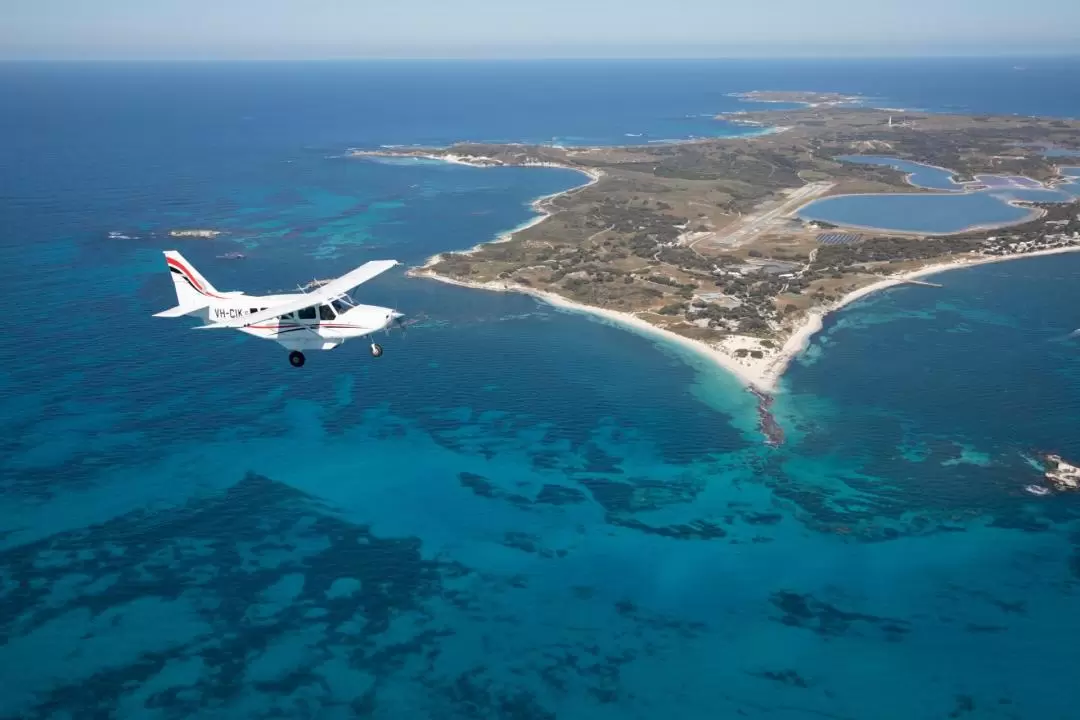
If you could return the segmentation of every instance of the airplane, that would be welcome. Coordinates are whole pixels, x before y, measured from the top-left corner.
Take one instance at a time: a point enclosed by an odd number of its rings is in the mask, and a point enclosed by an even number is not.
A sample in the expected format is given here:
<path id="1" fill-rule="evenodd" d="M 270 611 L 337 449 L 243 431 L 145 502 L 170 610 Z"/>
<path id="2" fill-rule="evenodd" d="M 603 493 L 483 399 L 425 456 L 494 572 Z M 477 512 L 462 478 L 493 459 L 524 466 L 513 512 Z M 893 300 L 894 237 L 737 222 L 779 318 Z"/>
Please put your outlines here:
<path id="1" fill-rule="evenodd" d="M 338 278 L 329 281 L 311 292 L 262 296 L 251 296 L 238 291 L 221 292 L 208 281 L 176 250 L 163 252 L 177 295 L 177 306 L 154 314 L 154 317 L 173 318 L 184 316 L 198 317 L 207 323 L 195 329 L 235 329 L 256 337 L 275 341 L 290 351 L 289 362 L 294 368 L 305 365 L 304 350 L 331 350 L 349 339 L 361 337 L 402 325 L 403 314 L 391 308 L 357 304 L 347 292 L 399 264 L 393 260 L 370 261 Z M 371 356 L 380 357 L 384 351 L 378 343 L 371 342 Z"/>

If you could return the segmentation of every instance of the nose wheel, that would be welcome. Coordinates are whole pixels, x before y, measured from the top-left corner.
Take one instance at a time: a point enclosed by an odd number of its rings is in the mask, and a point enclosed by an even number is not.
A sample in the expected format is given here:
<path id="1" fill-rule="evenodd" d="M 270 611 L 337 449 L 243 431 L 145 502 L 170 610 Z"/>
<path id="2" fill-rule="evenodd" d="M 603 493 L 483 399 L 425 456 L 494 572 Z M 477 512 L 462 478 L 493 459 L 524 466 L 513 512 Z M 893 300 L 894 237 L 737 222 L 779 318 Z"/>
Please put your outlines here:
<path id="1" fill-rule="evenodd" d="M 304 354 L 298 351 L 291 351 L 289 354 L 289 360 L 290 364 L 294 367 L 302 367 L 305 363 L 305 358 Z"/>
<path id="2" fill-rule="evenodd" d="M 383 349 L 380 345 L 376 343 L 371 343 L 371 353 L 373 357 L 380 357 L 383 353 Z"/>

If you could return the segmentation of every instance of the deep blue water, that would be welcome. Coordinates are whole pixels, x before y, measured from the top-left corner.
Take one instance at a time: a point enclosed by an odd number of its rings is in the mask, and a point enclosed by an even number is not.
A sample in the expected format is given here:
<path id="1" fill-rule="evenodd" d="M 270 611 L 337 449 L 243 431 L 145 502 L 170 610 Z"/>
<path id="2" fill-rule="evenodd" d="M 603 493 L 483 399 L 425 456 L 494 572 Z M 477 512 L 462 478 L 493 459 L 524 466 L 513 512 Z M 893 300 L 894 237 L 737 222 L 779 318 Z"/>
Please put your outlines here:
<path id="1" fill-rule="evenodd" d="M 530 199 L 581 182 L 569 171 L 372 163 L 343 157 L 346 148 L 476 139 L 622 143 L 627 132 L 658 139 L 731 131 L 706 116 L 741 106 L 728 92 L 777 87 L 867 93 L 892 106 L 1080 116 L 1075 60 L 966 61 L 892 63 L 511 63 L 0 67 L 0 253 L 8 318 L 0 348 L 0 638 L 0 717 L 269 717 L 772 718 L 1073 717 L 1080 636 L 1076 597 L 1080 574 L 1076 497 L 1024 493 L 1040 475 L 1024 458 L 1041 449 L 1080 458 L 1079 257 L 1029 259 L 941 275 L 945 288 L 894 288 L 837 313 L 785 379 L 776 406 L 789 442 L 772 451 L 757 436 L 754 399 L 712 366 L 623 331 L 516 296 L 469 291 L 389 272 L 357 294 L 420 319 L 373 361 L 362 342 L 316 356 L 296 372 L 276 345 L 149 317 L 174 302 L 160 251 L 175 245 L 221 289 L 280 290 L 384 256 L 415 264 L 434 252 L 471 246 L 529 219 Z M 213 226 L 228 232 L 213 242 L 165 238 L 170 227 Z M 216 256 L 239 248 L 249 258 L 230 262 Z"/>

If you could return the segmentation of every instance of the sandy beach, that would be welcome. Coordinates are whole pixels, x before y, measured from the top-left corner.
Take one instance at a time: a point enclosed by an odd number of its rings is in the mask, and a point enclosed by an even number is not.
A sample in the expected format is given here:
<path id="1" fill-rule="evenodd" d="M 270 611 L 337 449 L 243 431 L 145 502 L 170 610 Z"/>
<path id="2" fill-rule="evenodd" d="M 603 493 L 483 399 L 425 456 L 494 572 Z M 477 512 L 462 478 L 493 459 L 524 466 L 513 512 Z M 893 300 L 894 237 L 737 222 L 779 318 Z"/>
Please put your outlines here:
<path id="1" fill-rule="evenodd" d="M 821 330 L 826 316 L 870 294 L 933 274 L 966 267 L 1038 256 L 1080 251 L 1080 244 L 1004 256 L 966 256 L 885 277 L 878 281 L 848 293 L 838 300 L 812 309 L 804 316 L 779 349 L 762 347 L 760 338 L 742 335 L 728 335 L 714 343 L 689 338 L 649 322 L 634 314 L 577 303 L 554 293 L 523 285 L 501 281 L 479 283 L 457 280 L 436 273 L 432 268 L 447 254 L 475 254 L 485 245 L 510 241 L 518 232 L 542 222 L 552 214 L 550 203 L 553 199 L 576 192 L 599 181 L 603 171 L 544 163 L 549 166 L 574 170 L 588 176 L 588 183 L 538 198 L 531 203 L 535 217 L 490 241 L 478 243 L 470 249 L 434 255 L 421 266 L 409 270 L 407 274 L 414 277 L 426 277 L 453 285 L 499 292 L 515 292 L 530 295 L 562 310 L 587 314 L 654 339 L 676 344 L 709 360 L 733 375 L 744 385 L 771 394 L 777 391 L 781 377 L 791 362 L 808 347 L 813 336 Z M 424 155 L 425 158 L 480 167 L 502 167 L 502 163 L 485 157 Z M 750 352 L 758 352 L 761 357 L 751 357 Z"/>
<path id="2" fill-rule="evenodd" d="M 426 277 L 446 283 L 470 288 L 499 292 L 515 292 L 532 296 L 560 309 L 594 316 L 605 320 L 610 323 L 652 338 L 679 345 L 710 360 L 735 376 L 745 385 L 764 389 L 769 387 L 764 376 L 757 367 L 741 362 L 727 352 L 700 341 L 688 338 L 648 322 L 633 314 L 577 303 L 554 293 L 544 291 L 522 285 L 498 281 L 479 283 L 458 280 L 440 275 L 425 266 L 408 271 L 411 276 Z"/>
<path id="3" fill-rule="evenodd" d="M 1080 245 L 1076 245 L 1005 256 L 987 256 L 959 258 L 887 277 L 851 292 L 834 302 L 811 310 L 796 327 L 779 350 L 762 348 L 759 339 L 750 336 L 730 335 L 713 344 L 683 336 L 629 313 L 586 305 L 569 300 L 557 294 L 522 285 L 498 281 L 482 283 L 462 281 L 440 275 L 430 268 L 440 256 L 432 257 L 424 266 L 408 271 L 411 276 L 424 277 L 459 286 L 498 292 L 517 292 L 535 297 L 559 309 L 591 315 L 651 338 L 678 345 L 707 359 L 733 375 L 743 384 L 766 393 L 776 393 L 781 377 L 791 362 L 808 347 L 813 336 L 822 329 L 824 320 L 827 315 L 873 293 L 930 275 L 973 266 L 1039 256 L 1080 251 Z M 735 354 L 739 350 L 760 350 L 763 356 L 759 359 Z M 503 242 L 513 233 L 499 237 Z"/>
<path id="4" fill-rule="evenodd" d="M 886 277 L 879 281 L 850 292 L 835 302 L 812 309 L 788 338 L 778 353 L 755 362 L 762 366 L 757 374 L 764 384 L 752 383 L 758 388 L 768 392 L 775 391 L 779 380 L 792 360 L 808 347 L 813 336 L 822 329 L 825 316 L 873 293 L 914 280 L 946 271 L 999 262 L 1010 261 L 1026 258 L 1080 251 L 1080 244 L 1004 256 L 969 256 L 926 266 L 918 269 Z"/>

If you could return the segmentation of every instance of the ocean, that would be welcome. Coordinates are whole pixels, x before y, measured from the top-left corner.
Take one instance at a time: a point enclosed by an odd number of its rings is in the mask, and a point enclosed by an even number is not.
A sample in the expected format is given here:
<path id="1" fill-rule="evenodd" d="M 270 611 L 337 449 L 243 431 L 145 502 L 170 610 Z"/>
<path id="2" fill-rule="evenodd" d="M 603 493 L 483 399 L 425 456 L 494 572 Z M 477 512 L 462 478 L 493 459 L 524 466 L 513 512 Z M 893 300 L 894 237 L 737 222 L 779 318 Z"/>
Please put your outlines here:
<path id="1" fill-rule="evenodd" d="M 659 718 L 1074 718 L 1080 644 L 1080 499 L 1066 494 L 1034 497 L 1023 490 L 1041 477 L 1029 460 L 1042 451 L 1080 459 L 1080 256 L 1061 255 L 994 264 L 935 276 L 943 288 L 903 286 L 872 295 L 827 318 L 824 330 L 784 377 L 774 408 L 788 441 L 770 449 L 757 431 L 756 398 L 699 356 L 521 296 L 475 291 L 388 272 L 356 293 L 363 301 L 395 306 L 417 322 L 381 340 L 386 354 L 374 360 L 362 341 L 311 356 L 302 371 L 289 367 L 281 347 L 236 334 L 192 332 L 188 321 L 151 318 L 175 301 L 160 251 L 177 248 L 220 289 L 277 292 L 387 256 L 416 265 L 432 254 L 485 242 L 531 219 L 530 200 L 583 182 L 579 173 L 555 169 L 376 163 L 347 157 L 347 149 L 474 140 L 611 144 L 746 132 L 711 119 L 713 113 L 749 107 L 730 93 L 777 88 L 863 93 L 890 107 L 1080 116 L 1077 59 L 818 61 L 0 65 L 0 260 L 8 319 L 0 346 L 0 718 Z M 222 229 L 214 241 L 167 237 L 178 226 Z"/>

